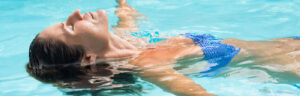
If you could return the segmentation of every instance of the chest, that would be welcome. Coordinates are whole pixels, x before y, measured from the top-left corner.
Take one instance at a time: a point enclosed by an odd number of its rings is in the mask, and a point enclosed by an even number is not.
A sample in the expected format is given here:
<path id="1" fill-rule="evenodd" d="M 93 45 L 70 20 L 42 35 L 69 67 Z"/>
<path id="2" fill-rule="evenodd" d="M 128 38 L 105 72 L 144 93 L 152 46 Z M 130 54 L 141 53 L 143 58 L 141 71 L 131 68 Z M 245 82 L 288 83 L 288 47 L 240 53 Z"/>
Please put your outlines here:
<path id="1" fill-rule="evenodd" d="M 167 65 L 171 65 L 179 58 L 190 55 L 202 55 L 203 53 L 200 47 L 198 46 L 195 46 L 191 47 L 187 47 L 163 48 L 152 49 L 143 51 L 138 57 L 128 63 L 130 64 L 141 67 L 149 67 L 158 66 Z"/>

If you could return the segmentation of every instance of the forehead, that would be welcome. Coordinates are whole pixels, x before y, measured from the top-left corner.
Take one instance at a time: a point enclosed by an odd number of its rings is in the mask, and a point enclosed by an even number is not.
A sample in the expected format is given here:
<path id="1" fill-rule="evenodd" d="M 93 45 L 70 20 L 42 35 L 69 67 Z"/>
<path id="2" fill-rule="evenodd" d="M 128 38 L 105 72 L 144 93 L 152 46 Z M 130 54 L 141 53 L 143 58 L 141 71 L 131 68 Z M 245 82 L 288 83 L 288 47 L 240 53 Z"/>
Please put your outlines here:
<path id="1" fill-rule="evenodd" d="M 64 34 L 63 25 L 62 23 L 58 23 L 45 29 L 41 32 L 40 33 L 38 37 L 43 38 L 47 38 L 58 39 L 63 40 L 63 32 Z"/>

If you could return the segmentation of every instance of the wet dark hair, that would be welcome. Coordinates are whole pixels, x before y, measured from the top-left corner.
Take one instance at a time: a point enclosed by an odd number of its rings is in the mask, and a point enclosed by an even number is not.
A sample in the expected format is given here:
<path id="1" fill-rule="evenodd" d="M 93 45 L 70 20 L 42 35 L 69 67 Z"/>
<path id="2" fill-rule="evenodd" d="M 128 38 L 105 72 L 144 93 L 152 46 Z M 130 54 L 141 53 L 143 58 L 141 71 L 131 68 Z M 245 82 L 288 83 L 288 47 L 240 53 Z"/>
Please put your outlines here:
<path id="1" fill-rule="evenodd" d="M 43 82 L 48 83 L 70 80 L 74 80 L 78 79 L 78 76 L 81 75 L 85 74 L 80 66 L 80 63 L 85 54 L 85 51 L 83 47 L 78 45 L 68 45 L 61 41 L 56 39 L 50 39 L 40 38 L 39 39 L 38 34 L 32 42 L 29 49 L 29 62 L 26 66 L 27 71 L 30 75 Z"/>
<path id="2" fill-rule="evenodd" d="M 115 74 L 112 72 L 113 68 L 110 64 L 103 62 L 99 62 L 93 66 L 94 71 L 91 66 L 93 65 L 81 66 L 81 60 L 85 57 L 86 53 L 83 46 L 77 45 L 69 45 L 59 40 L 55 39 L 45 38 L 41 38 L 37 35 L 30 45 L 29 52 L 29 63 L 26 64 L 26 70 L 29 74 L 29 75 L 42 82 L 55 84 L 57 86 L 63 88 L 76 88 L 74 89 L 81 88 L 97 88 L 100 86 L 110 83 L 110 82 L 115 84 L 122 83 L 134 83 L 136 80 L 134 76 L 126 73 L 119 73 Z M 93 80 L 93 82 L 90 81 Z"/>

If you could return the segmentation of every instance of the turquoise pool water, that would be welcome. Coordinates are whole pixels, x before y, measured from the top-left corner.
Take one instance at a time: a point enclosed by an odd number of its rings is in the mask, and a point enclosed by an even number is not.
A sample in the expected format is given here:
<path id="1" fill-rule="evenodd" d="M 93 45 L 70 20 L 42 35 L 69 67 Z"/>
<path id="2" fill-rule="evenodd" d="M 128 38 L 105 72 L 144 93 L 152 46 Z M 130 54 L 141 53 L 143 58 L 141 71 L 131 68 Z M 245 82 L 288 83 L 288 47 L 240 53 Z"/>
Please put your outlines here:
<path id="1" fill-rule="evenodd" d="M 129 0 L 129 4 L 148 17 L 140 25 L 143 33 L 153 33 L 158 32 L 162 35 L 168 35 L 172 36 L 188 32 L 197 33 L 209 33 L 221 38 L 237 38 L 245 40 L 267 40 L 278 37 L 300 36 L 300 0 Z M 0 0 L 0 7 L 0 71 L 0 96 L 61 96 L 66 94 L 49 84 L 44 84 L 30 77 L 25 71 L 24 65 L 28 62 L 28 48 L 31 41 L 35 35 L 45 28 L 58 22 L 65 21 L 69 14 L 73 12 L 75 9 L 79 9 L 83 12 L 94 11 L 98 9 L 105 9 L 108 14 L 110 25 L 115 25 L 118 19 L 114 13 L 116 4 L 113 0 Z M 261 66 L 251 64 L 233 65 L 232 64 L 227 66 L 228 69 L 216 75 L 207 77 L 201 77 L 196 74 L 187 75 L 197 83 L 206 88 L 208 92 L 216 94 L 220 96 L 300 96 L 300 90 L 300 77 L 280 70 L 268 70 Z M 144 89 L 143 92 L 138 94 L 144 96 L 174 96 L 163 91 L 154 85 L 141 80 Z M 136 94 L 115 95 L 118 96 L 139 96 Z"/>

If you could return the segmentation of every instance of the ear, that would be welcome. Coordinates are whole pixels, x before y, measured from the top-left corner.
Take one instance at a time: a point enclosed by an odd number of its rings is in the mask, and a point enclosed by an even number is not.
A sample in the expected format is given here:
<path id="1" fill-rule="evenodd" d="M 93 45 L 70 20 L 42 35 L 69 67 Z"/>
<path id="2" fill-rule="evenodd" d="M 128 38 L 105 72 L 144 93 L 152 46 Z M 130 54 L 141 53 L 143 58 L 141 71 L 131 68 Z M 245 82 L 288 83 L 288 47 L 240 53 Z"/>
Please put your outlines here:
<path id="1" fill-rule="evenodd" d="M 96 62 L 96 59 L 97 55 L 91 54 L 86 54 L 88 55 L 84 56 L 83 61 L 82 61 L 84 65 L 89 65 Z"/>

